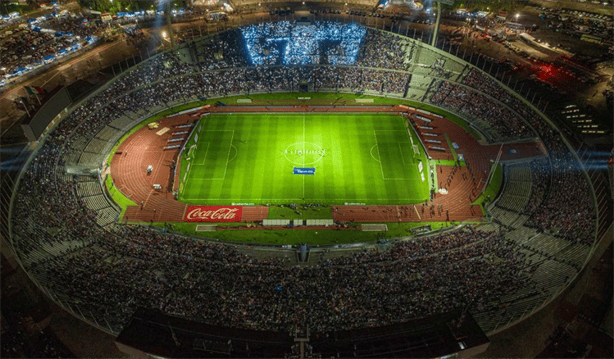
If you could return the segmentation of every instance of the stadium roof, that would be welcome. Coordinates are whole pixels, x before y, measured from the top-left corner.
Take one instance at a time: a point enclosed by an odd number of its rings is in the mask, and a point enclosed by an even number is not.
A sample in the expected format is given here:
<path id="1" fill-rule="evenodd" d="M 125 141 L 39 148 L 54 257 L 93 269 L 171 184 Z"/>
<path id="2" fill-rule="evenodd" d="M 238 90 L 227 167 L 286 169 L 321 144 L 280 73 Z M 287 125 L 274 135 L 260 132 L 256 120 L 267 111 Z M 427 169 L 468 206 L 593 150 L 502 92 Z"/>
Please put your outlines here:
<path id="1" fill-rule="evenodd" d="M 157 311 L 142 309 L 137 310 L 116 340 L 117 347 L 132 356 L 144 356 L 148 354 L 157 356 L 190 358 L 199 357 L 283 357 L 292 354 L 292 346 L 296 344 L 293 336 L 286 332 L 263 331 L 216 326 L 165 315 Z M 440 357 L 460 352 L 464 356 L 471 356 L 484 351 L 489 346 L 489 340 L 470 314 L 455 311 L 393 325 L 324 333 L 311 333 L 309 343 L 313 348 L 313 353 L 326 357 Z"/>

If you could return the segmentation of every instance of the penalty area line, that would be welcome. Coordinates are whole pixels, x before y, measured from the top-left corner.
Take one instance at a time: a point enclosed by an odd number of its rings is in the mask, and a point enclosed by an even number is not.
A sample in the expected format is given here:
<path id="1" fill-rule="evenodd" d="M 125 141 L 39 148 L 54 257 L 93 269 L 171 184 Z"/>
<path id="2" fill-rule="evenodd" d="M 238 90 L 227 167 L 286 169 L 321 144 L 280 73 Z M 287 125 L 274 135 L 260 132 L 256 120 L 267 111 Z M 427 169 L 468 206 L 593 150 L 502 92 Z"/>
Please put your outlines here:
<path id="1" fill-rule="evenodd" d="M 207 142 L 207 147 L 205 153 L 204 157 L 203 155 L 202 163 L 200 164 L 195 164 L 199 166 L 203 166 L 205 165 L 206 157 L 208 153 L 208 150 L 210 146 L 210 142 Z"/>
<path id="2" fill-rule="evenodd" d="M 223 178 L 221 179 L 224 179 L 226 174 L 229 161 L 230 157 L 230 153 L 231 151 L 232 145 L 234 138 L 235 131 L 233 129 L 232 131 L 232 135 L 231 140 L 229 144 L 229 148 L 227 157 L 225 169 Z"/>
<path id="3" fill-rule="evenodd" d="M 377 135 L 376 130 L 374 130 L 375 142 L 376 142 L 375 146 L 377 147 L 378 155 L 378 156 L 380 159 L 380 161 L 378 161 L 380 165 L 380 169 L 381 171 L 382 177 L 384 180 L 386 179 L 383 171 L 383 168 L 381 160 L 381 154 L 379 148 L 377 139 Z"/>

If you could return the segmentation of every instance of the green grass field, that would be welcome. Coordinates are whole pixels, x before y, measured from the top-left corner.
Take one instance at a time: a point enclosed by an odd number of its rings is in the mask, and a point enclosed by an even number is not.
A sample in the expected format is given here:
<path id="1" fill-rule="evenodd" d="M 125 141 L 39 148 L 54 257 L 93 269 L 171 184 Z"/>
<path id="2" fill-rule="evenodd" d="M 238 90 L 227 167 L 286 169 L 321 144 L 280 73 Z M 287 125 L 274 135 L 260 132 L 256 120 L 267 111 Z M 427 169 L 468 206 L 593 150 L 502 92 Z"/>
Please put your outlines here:
<path id="1" fill-rule="evenodd" d="M 422 180 L 417 166 L 420 160 L 427 169 L 426 157 L 413 130 L 408 131 L 404 117 L 388 114 L 228 114 L 204 116 L 195 130 L 198 141 L 192 136 L 185 149 L 181 166 L 179 200 L 193 204 L 212 204 L 251 203 L 255 204 L 308 203 L 342 204 L 346 203 L 387 204 L 418 203 L 428 198 L 428 175 Z M 316 167 L 315 175 L 293 175 L 293 167 Z"/>

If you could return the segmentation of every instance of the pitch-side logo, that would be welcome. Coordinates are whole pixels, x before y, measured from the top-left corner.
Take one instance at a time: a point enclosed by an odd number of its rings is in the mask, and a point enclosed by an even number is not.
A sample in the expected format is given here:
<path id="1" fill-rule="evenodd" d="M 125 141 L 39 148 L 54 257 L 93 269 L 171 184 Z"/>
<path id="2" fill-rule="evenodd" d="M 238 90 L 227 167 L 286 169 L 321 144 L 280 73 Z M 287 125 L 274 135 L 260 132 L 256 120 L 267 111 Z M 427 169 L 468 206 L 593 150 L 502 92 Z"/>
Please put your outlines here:
<path id="1" fill-rule="evenodd" d="M 185 222 L 238 222 L 241 220 L 242 212 L 242 206 L 230 206 L 226 207 L 220 206 L 189 206 L 185 218 Z"/>

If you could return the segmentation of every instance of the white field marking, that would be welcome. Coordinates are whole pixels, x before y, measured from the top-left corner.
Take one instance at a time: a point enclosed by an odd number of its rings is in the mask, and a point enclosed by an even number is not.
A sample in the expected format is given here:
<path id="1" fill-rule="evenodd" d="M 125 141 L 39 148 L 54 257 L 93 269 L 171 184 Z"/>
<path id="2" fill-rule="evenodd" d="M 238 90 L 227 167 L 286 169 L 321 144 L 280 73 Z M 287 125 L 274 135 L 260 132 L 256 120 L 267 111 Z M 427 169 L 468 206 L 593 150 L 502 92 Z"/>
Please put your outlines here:
<path id="1" fill-rule="evenodd" d="M 322 199 L 309 198 L 305 200 L 312 201 L 375 201 L 417 201 L 417 203 L 424 202 L 424 198 L 414 199 L 416 198 L 396 198 L 392 200 L 389 198 L 348 198 L 332 199 L 330 198 Z M 241 199 L 232 198 L 224 199 L 215 199 L 193 198 L 186 198 L 182 200 L 188 201 L 192 200 L 199 201 L 300 201 L 303 200 L 298 198 L 270 199 L 253 198 Z M 388 204 L 368 204 L 371 205 L 390 205 Z M 416 203 L 407 204 L 398 204 L 401 205 L 411 205 Z M 343 203 L 338 205 L 344 205 Z"/>
<path id="2" fill-rule="evenodd" d="M 146 152 L 148 153 L 146 154 L 155 153 L 164 153 L 169 151 L 167 150 L 151 150 Z M 148 147 L 143 147 L 145 148 L 140 148 L 136 149 L 136 151 L 140 151 L 148 149 Z"/>
<path id="3" fill-rule="evenodd" d="M 385 181 L 385 178 L 381 161 L 381 154 L 379 150 L 379 146 L 378 146 L 376 130 L 374 130 L 375 142 L 376 142 L 375 146 L 377 146 L 378 154 L 379 159 L 380 157 L 380 161 L 378 161 L 380 164 L 380 168 L 382 176 L 382 177 Z"/>
<path id="4" fill-rule="evenodd" d="M 200 164 L 192 164 L 196 166 L 199 165 L 197 166 L 205 165 L 206 157 L 208 153 L 209 145 L 210 147 L 210 142 L 207 142 L 207 147 L 205 153 L 204 157 L 203 155 L 202 163 Z"/>
<path id="5" fill-rule="evenodd" d="M 232 130 L 232 135 L 228 152 L 226 164 L 223 178 L 225 178 L 226 172 L 227 172 L 227 168 L 230 156 L 230 152 L 232 145 L 232 143 L 234 139 L 234 130 Z"/>
<path id="6" fill-rule="evenodd" d="M 149 199 L 151 195 L 154 191 L 155 190 L 151 189 L 146 199 L 143 204 L 143 208 L 145 208 L 145 206 L 146 206 Z"/>
<path id="7" fill-rule="evenodd" d="M 234 130 L 211 130 L 213 131 L 228 132 L 232 131 L 233 132 L 230 143 L 227 158 L 224 176 L 220 178 L 191 178 L 190 180 L 191 175 L 189 173 L 188 177 L 188 181 L 193 181 L 214 180 L 224 180 L 225 178 L 226 173 L 229 160 L 230 152 L 232 146 L 232 142 L 234 138 Z M 207 142 L 208 144 L 207 150 L 205 155 L 205 159 L 208 152 L 208 150 L 210 142 Z M 205 160 L 203 160 L 203 165 L 205 164 Z M 186 184 L 188 183 L 187 181 Z"/>
<path id="8" fill-rule="evenodd" d="M 325 150 L 320 146 L 315 143 L 311 142 L 296 142 L 286 147 L 284 151 L 284 157 L 291 163 L 295 165 L 301 165 L 301 163 L 297 163 L 292 160 L 288 157 L 288 148 L 292 147 L 298 144 L 302 144 L 303 146 L 302 162 L 302 166 L 309 165 L 313 165 L 317 163 L 322 159 L 322 158 L 321 154 L 316 160 L 306 164 L 304 163 L 305 159 L 304 156 L 306 155 L 305 152 L 305 144 L 308 143 L 321 149 L 319 150 L 321 151 Z"/>
<path id="9" fill-rule="evenodd" d="M 235 148 L 235 156 L 227 162 L 229 162 L 233 160 L 237 157 L 238 153 L 238 149 L 233 145 L 231 143 L 231 148 Z"/>
<path id="10" fill-rule="evenodd" d="M 377 145 L 378 144 L 374 145 L 373 146 L 370 151 L 370 153 L 373 159 L 377 161 L 377 162 L 381 162 L 381 161 L 375 158 L 373 154 L 373 150 Z"/>
<path id="11" fill-rule="evenodd" d="M 398 143 L 398 145 L 401 155 L 403 163 L 406 166 L 411 165 L 414 163 L 407 164 L 404 159 L 403 153 L 401 145 L 401 143 Z"/>
<path id="12" fill-rule="evenodd" d="M 381 160 L 381 154 L 379 151 L 379 147 L 377 143 L 377 136 L 376 131 L 401 131 L 399 130 L 374 130 L 375 139 L 376 145 L 378 148 L 378 154 L 380 158 L 380 167 L 382 175 L 383 180 L 406 181 L 412 180 L 412 178 L 386 178 L 383 171 L 383 168 Z"/>
<path id="13" fill-rule="evenodd" d="M 155 176 L 162 166 L 161 164 L 163 159 L 164 159 L 164 154 L 163 156 L 159 156 L 159 158 L 152 171 L 151 176 L 148 176 L 148 179 L 149 185 L 153 185 L 153 181 L 155 181 Z"/>
<path id="14" fill-rule="evenodd" d="M 122 187 L 118 188 L 117 187 L 115 188 L 125 196 L 130 199 L 134 196 L 134 193 L 130 193 L 129 195 L 125 194 L 123 190 L 126 188 L 125 185 L 122 185 Z"/>
<path id="15" fill-rule="evenodd" d="M 205 156 L 203 159 L 202 164 L 199 164 L 193 163 L 193 166 L 198 165 L 203 165 L 205 164 L 206 154 L 208 153 L 208 149 L 210 144 L 210 142 L 206 142 L 209 145 L 208 146 L 206 151 Z M 234 137 L 234 130 L 208 130 L 205 132 L 228 132 L 232 131 Z M 203 144 L 206 143 L 204 141 L 198 141 L 197 145 L 200 145 L 202 142 Z M 203 130 L 204 129 L 201 129 L 201 133 Z M 232 141 L 231 144 L 232 146 Z"/>

